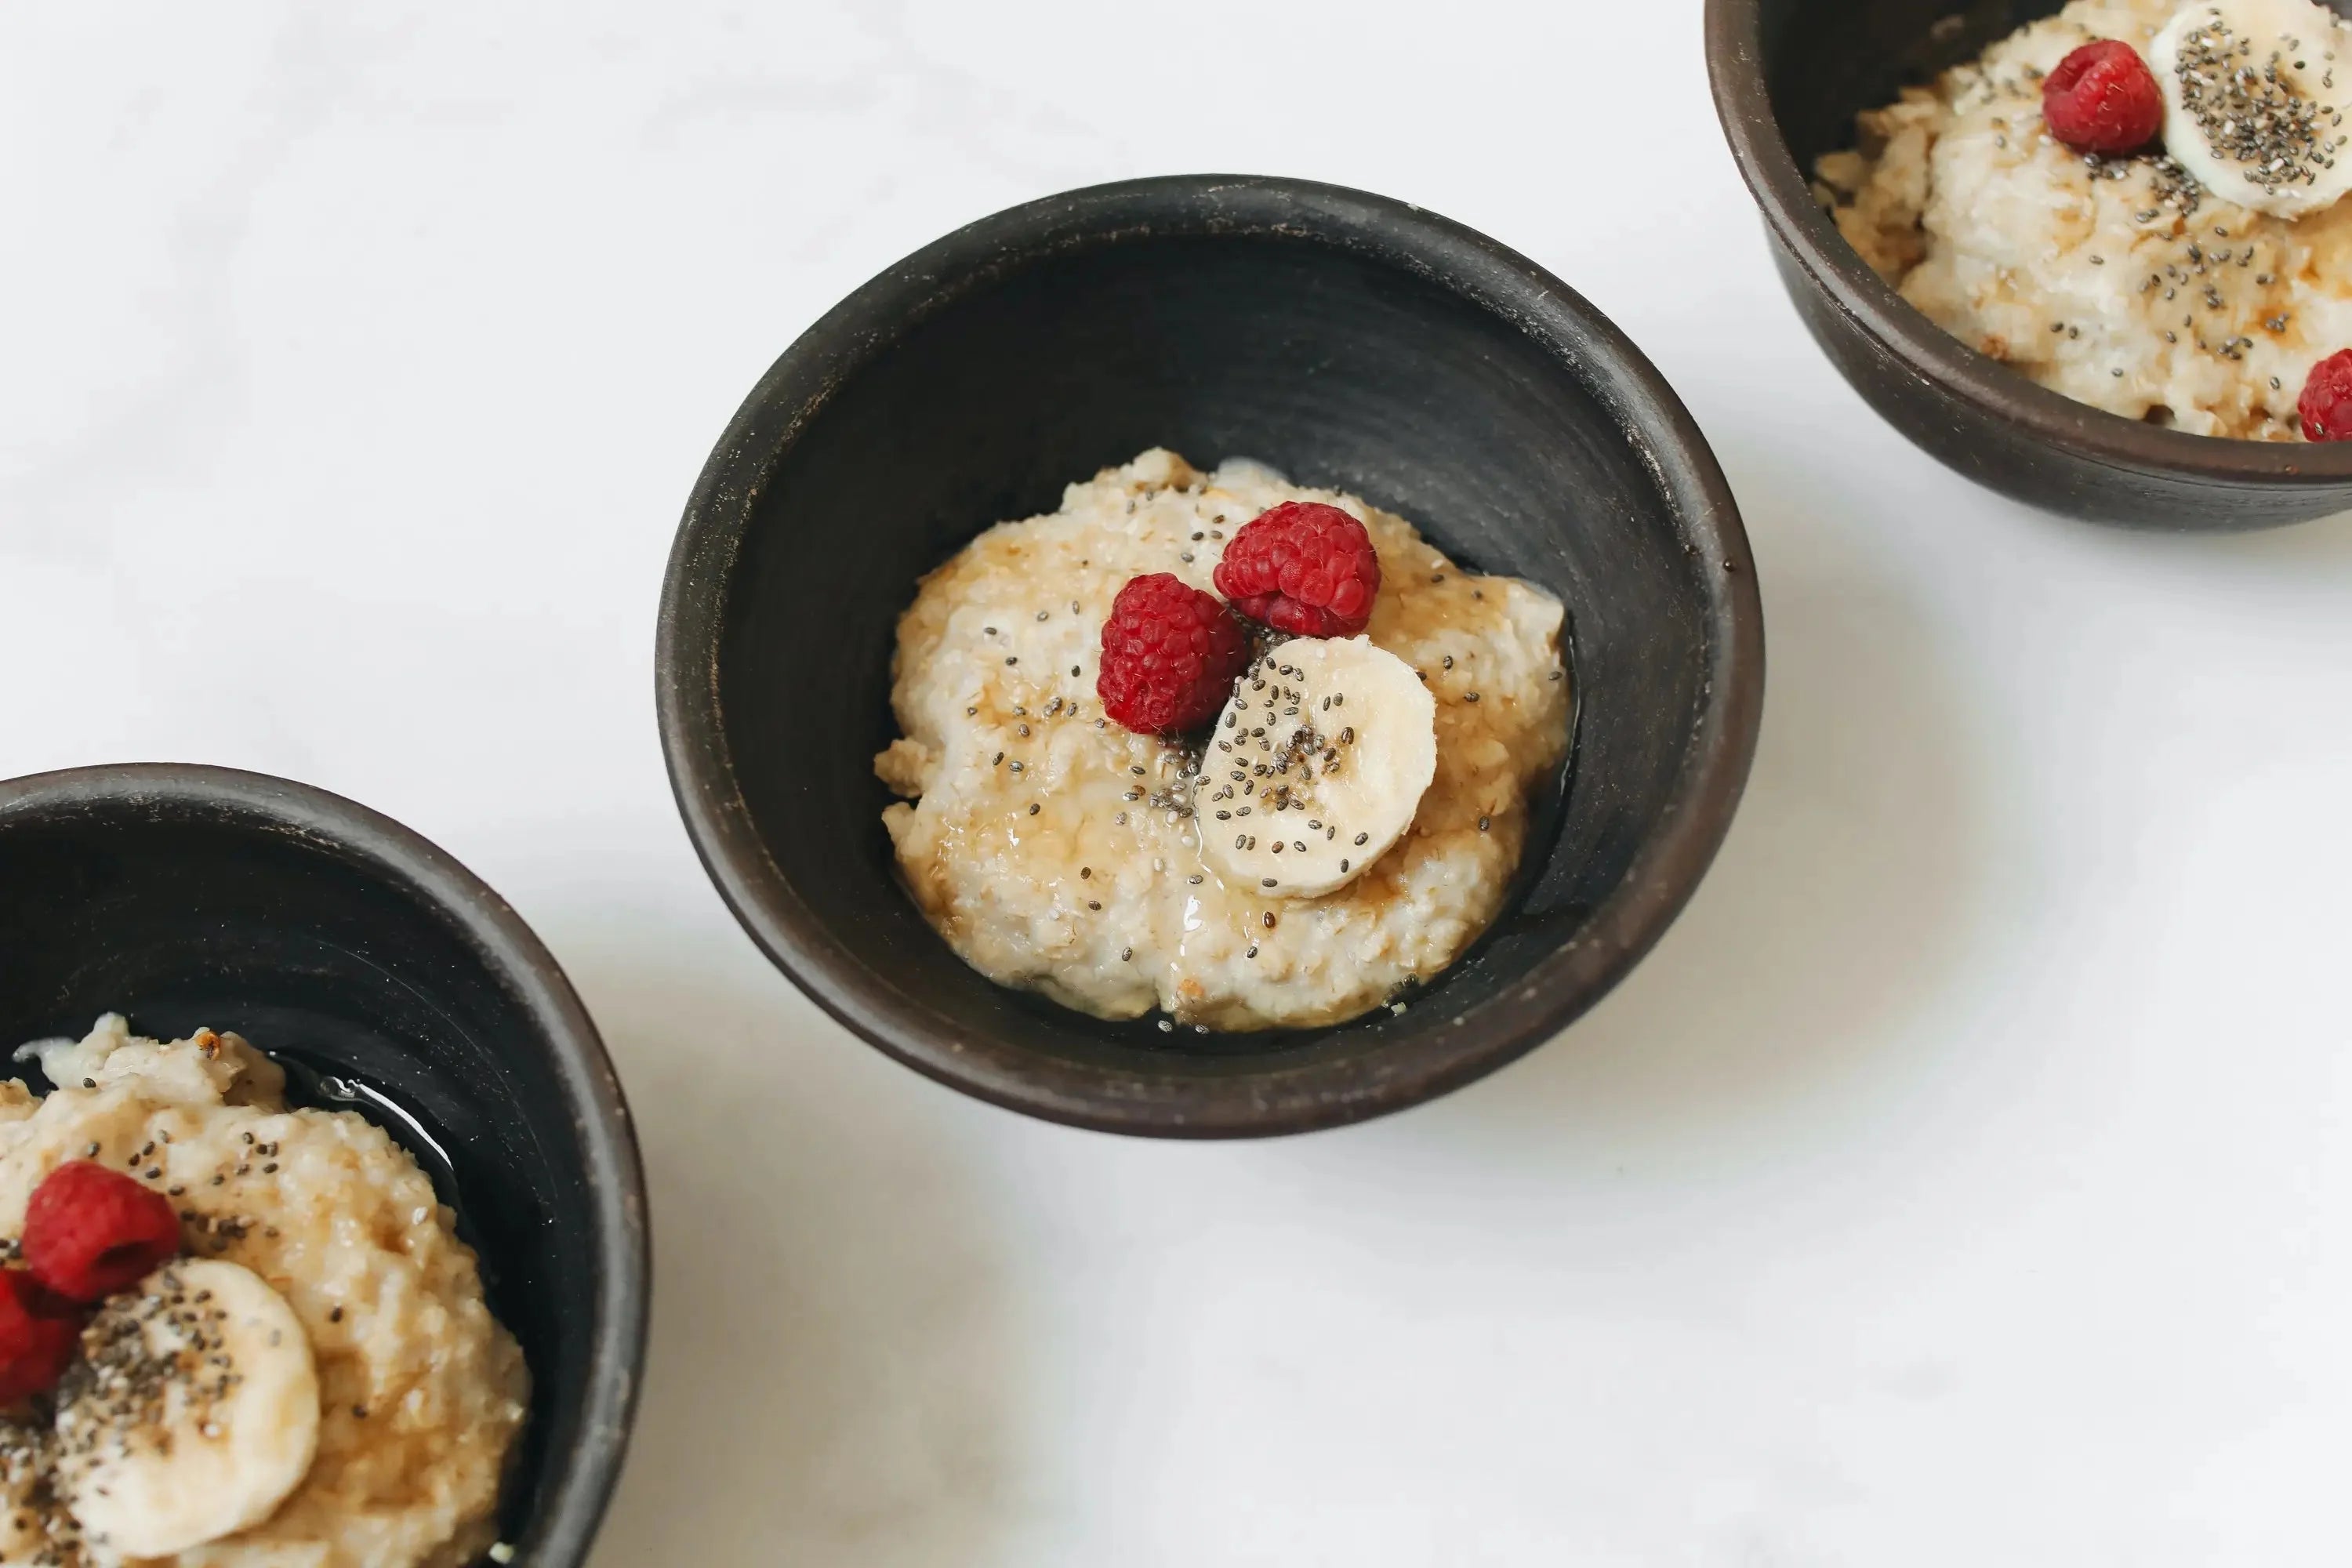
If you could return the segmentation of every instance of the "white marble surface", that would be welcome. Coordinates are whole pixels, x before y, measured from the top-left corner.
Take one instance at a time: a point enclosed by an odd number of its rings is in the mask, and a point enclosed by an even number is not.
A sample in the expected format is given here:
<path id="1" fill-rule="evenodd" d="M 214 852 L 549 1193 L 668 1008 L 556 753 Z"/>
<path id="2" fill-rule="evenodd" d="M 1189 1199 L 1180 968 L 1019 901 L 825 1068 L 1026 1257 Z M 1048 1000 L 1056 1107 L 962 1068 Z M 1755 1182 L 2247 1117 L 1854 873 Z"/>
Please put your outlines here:
<path id="1" fill-rule="evenodd" d="M 571 968 L 625 1074 L 655 1188 L 659 1298 L 645 1412 L 597 1566 L 1269 1564 L 2305 1564 L 2352 1556 L 2341 1475 L 2352 1405 L 2352 1042 L 2344 994 L 2352 858 L 2352 519 L 2243 539 L 2144 539 L 2046 520 L 1968 488 L 1874 420 L 1801 334 L 1706 108 L 1695 5 L 839 4 L 709 9 L 9 5 L 0 19 L 0 581 L 12 674 L 0 682 L 0 775 L 103 760 L 194 759 L 287 773 L 368 801 L 444 844 L 511 898 Z M 1423 202 L 1526 250 L 1611 311 L 1683 390 L 1739 491 L 1761 569 L 1773 662 L 1765 733 L 1745 810 L 1708 883 L 1654 957 L 1580 1026 L 1524 1063 L 1444 1102 L 1362 1129 L 1265 1146 L 1157 1147 L 1030 1124 L 917 1080 L 827 1024 L 755 954 L 702 879 L 667 799 L 651 717 L 652 614 L 669 531 L 708 446 L 764 365 L 842 292 L 937 233 L 1016 200 L 1118 175 L 1207 168 L 1322 176 Z"/>

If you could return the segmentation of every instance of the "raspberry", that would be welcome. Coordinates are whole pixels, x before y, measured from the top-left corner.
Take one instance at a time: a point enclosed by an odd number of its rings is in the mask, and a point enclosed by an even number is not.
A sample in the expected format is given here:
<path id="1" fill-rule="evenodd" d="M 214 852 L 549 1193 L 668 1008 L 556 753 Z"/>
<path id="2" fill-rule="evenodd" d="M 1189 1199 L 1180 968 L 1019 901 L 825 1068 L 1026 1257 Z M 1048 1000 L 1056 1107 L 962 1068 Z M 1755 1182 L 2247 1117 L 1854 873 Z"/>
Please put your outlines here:
<path id="1" fill-rule="evenodd" d="M 57 1167 L 40 1182 L 27 1205 L 21 1251 L 33 1278 L 58 1294 L 75 1302 L 91 1303 L 137 1282 L 180 1251 L 178 1215 L 168 1199 L 134 1180 L 90 1161 L 73 1161 Z"/>
<path id="2" fill-rule="evenodd" d="M 79 1347 L 80 1319 L 69 1303 L 58 1302 L 26 1271 L 11 1269 L 0 1274 L 0 1406 L 12 1405 L 33 1394 L 53 1389 Z"/>
<path id="3" fill-rule="evenodd" d="M 1216 584 L 1244 617 L 1295 635 L 1326 637 L 1353 636 L 1367 626 L 1381 582 L 1380 563 L 1362 523 L 1336 507 L 1312 502 L 1286 502 L 1274 507 L 1236 531 L 1213 575 Z"/>
<path id="4" fill-rule="evenodd" d="M 2073 49 L 2049 74 L 2043 83 L 2043 116 L 2053 134 L 2066 146 L 2082 153 L 2116 154 L 2132 152 L 2148 144 L 2161 130 L 2166 109 L 2158 81 L 2141 55 L 2126 42 L 2102 38 Z"/>
<path id="5" fill-rule="evenodd" d="M 2322 360 L 2310 371 L 2297 404 L 2302 433 L 2310 441 L 2336 441 L 2352 439 L 2352 350 L 2342 350 Z"/>
<path id="6" fill-rule="evenodd" d="M 1133 731 L 1153 733 L 1192 730 L 1210 723 L 1223 709 L 1249 657 L 1245 633 L 1217 599 L 1165 573 L 1134 577 L 1120 590 L 1102 630 L 1100 672 L 1096 685 L 1108 716 Z"/>

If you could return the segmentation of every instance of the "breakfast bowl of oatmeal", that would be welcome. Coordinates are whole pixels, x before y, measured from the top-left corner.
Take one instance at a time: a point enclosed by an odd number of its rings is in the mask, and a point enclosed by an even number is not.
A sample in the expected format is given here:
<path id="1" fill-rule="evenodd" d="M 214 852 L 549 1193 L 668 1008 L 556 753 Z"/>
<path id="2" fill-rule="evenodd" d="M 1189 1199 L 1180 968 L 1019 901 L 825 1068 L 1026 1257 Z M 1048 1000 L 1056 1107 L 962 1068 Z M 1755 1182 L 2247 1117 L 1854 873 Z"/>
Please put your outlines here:
<path id="1" fill-rule="evenodd" d="M 713 879 L 751 935 L 805 992 L 855 1033 L 930 1077 L 1011 1109 L 1103 1130 L 1196 1138 L 1276 1133 L 1352 1121 L 1432 1098 L 1506 1063 L 1570 1024 L 1648 950 L 1697 883 L 1738 804 L 1761 704 L 1761 611 L 1737 512 L 1700 436 L 1640 353 L 1565 285 L 1488 239 L 1402 204 L 1322 185 L 1243 177 L 1183 177 L 1080 190 L 984 219 L 906 259 L 841 304 L 779 359 L 719 444 L 686 511 L 665 587 L 656 661 L 662 737 L 682 816 Z"/>
<path id="2" fill-rule="evenodd" d="M 1917 445 L 1979 483 L 2063 514 L 2142 528 L 2227 531 L 2291 523 L 2352 507 L 2352 32 L 2315 0 L 2037 0 L 1964 8 L 1944 0 L 1709 0 L 1706 46 L 1717 107 L 1738 165 L 1763 212 L 1783 281 L 1809 330 L 1865 400 Z"/>
<path id="3" fill-rule="evenodd" d="M 446 856 L 383 816 L 310 787 L 224 769 L 156 765 L 80 769 L 0 784 L 0 1562 L 75 1568 L 464 1568 L 510 1562 L 572 1565 L 584 1561 L 625 1447 L 641 1363 L 647 1270 L 641 1176 L 625 1106 L 595 1032 L 561 972 L 509 908 Z"/>

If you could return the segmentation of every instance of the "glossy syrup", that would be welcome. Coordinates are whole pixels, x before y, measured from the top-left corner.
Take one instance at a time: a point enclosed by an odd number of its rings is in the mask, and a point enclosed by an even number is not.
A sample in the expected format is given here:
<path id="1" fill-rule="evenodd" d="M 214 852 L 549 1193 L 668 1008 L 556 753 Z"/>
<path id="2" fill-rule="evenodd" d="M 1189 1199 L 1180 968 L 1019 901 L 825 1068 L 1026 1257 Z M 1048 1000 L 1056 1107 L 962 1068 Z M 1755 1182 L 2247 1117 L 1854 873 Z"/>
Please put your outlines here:
<path id="1" fill-rule="evenodd" d="M 289 1050 L 264 1050 L 264 1054 L 286 1072 L 289 1108 L 353 1111 L 380 1128 L 417 1163 L 433 1184 L 437 1200 L 454 1213 L 457 1236 L 475 1252 L 487 1290 L 494 1288 L 494 1266 L 472 1226 L 459 1189 L 457 1164 L 443 1138 L 424 1116 L 391 1093 L 341 1068 L 320 1066 Z"/>

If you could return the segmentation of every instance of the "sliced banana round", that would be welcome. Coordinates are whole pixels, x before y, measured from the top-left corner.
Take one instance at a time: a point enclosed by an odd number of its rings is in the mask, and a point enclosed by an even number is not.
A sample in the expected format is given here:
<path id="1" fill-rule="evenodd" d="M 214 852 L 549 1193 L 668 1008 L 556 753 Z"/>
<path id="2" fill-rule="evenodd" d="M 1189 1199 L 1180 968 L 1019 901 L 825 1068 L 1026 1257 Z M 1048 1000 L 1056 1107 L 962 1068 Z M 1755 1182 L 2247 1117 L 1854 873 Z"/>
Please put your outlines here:
<path id="1" fill-rule="evenodd" d="M 234 1263 L 203 1258 L 174 1262 L 107 1304 L 83 1335 L 86 1365 L 63 1385 L 58 1416 L 60 1493 L 89 1542 L 109 1557 L 163 1559 L 268 1520 L 304 1478 L 315 1458 L 321 1411 L 312 1347 L 289 1304 L 262 1278 Z"/>
<path id="2" fill-rule="evenodd" d="M 2343 110 L 2352 95 L 2352 28 L 2315 0 L 2192 0 L 2156 36 L 2147 56 L 2166 101 L 2164 146 L 2189 174 L 2222 201 L 2289 219 L 2325 209 L 2352 189 L 2352 128 L 2343 124 Z M 2334 73 L 2346 70 L 2341 88 Z"/>
<path id="3" fill-rule="evenodd" d="M 1213 732 L 1193 797 L 1204 859 L 1227 881 L 1272 897 L 1309 898 L 1330 892 L 1360 875 L 1407 830 L 1435 771 L 1434 700 L 1412 668 L 1361 636 L 1349 639 L 1300 637 L 1276 646 L 1239 682 Z"/>

